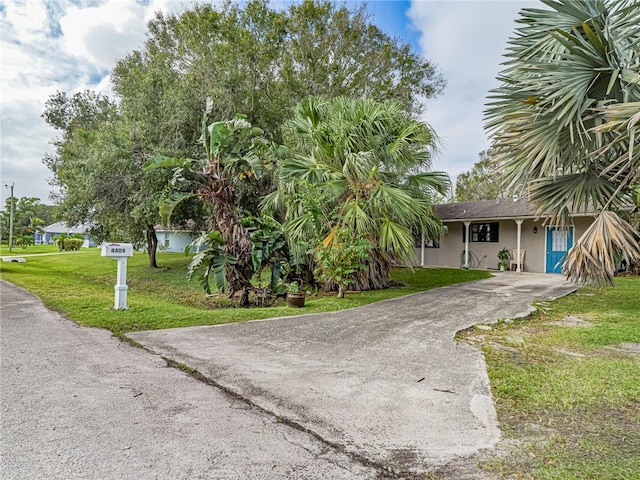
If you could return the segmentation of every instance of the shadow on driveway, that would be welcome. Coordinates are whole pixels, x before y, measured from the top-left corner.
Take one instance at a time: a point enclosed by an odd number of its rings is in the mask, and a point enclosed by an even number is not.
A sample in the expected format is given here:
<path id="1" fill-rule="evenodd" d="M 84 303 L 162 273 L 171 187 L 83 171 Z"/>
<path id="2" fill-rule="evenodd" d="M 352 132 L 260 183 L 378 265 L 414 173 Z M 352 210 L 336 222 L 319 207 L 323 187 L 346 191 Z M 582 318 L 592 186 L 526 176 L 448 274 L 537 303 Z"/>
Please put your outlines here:
<path id="1" fill-rule="evenodd" d="M 495 445 L 500 436 L 482 352 L 470 346 L 453 340 L 455 333 L 476 324 L 524 316 L 532 311 L 531 302 L 555 299 L 577 289 L 560 275 L 503 272 L 490 279 L 445 287 L 340 312 L 298 316 L 224 325 L 131 333 L 129 337 L 165 358 L 188 365 L 219 385 L 258 406 L 306 429 L 330 444 L 377 465 L 403 472 L 422 473 Z"/>

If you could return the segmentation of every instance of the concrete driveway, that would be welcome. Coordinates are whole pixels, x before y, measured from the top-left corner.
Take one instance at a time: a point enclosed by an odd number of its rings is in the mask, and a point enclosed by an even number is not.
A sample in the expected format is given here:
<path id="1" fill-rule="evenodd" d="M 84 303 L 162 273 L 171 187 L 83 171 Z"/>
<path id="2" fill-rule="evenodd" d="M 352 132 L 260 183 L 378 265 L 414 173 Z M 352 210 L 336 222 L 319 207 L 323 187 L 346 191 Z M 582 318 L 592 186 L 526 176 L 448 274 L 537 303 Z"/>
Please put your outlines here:
<path id="1" fill-rule="evenodd" d="M 319 439 L 365 463 L 398 472 L 426 472 L 494 445 L 500 436 L 482 353 L 471 346 L 453 341 L 454 333 L 475 324 L 522 316 L 532 311 L 531 302 L 554 299 L 574 291 L 576 286 L 566 282 L 562 276 L 504 272 L 490 279 L 446 287 L 341 312 L 280 318 L 236 324 L 132 333 L 127 336 L 163 357 L 195 368 L 212 382 L 270 413 L 313 434 Z"/>

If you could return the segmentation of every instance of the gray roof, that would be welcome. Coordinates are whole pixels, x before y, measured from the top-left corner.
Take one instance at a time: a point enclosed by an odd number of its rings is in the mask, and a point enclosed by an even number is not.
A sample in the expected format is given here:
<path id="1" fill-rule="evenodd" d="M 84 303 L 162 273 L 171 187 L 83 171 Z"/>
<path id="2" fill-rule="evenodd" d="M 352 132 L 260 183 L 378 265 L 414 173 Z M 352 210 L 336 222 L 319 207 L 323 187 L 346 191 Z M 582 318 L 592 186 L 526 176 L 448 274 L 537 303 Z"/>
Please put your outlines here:
<path id="1" fill-rule="evenodd" d="M 70 234 L 79 233 L 83 234 L 87 232 L 89 227 L 86 225 L 82 225 L 69 227 L 66 223 L 62 222 L 58 222 L 48 226 L 44 228 L 44 232 L 47 233 L 57 234 L 64 233 Z"/>
<path id="2" fill-rule="evenodd" d="M 508 198 L 506 199 L 499 199 L 457 203 L 434 205 L 435 214 L 445 221 L 480 220 L 503 219 L 530 218 L 540 218 L 535 212 L 534 208 L 525 197 L 517 199 Z M 593 213 L 583 213 L 574 215 L 578 216 L 593 216 Z"/>

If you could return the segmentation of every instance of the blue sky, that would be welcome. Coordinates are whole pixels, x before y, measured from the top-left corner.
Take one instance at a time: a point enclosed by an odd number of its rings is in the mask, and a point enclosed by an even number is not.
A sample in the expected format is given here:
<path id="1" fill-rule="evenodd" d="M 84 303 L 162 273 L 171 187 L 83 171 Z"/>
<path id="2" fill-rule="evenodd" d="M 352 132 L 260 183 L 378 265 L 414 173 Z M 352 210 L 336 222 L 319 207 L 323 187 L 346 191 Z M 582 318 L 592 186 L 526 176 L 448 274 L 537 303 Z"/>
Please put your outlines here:
<path id="1" fill-rule="evenodd" d="M 405 42 L 411 45 L 415 51 L 420 51 L 419 38 L 420 40 L 420 31 L 413 24 L 408 15 L 412 2 L 408 0 L 386 1 L 379 1 L 368 1 L 367 5 L 373 15 L 373 22 L 384 31 L 392 35 L 400 37 Z"/>
<path id="2" fill-rule="evenodd" d="M 1 178 L 0 207 L 10 192 L 4 185 L 14 183 L 16 197 L 33 196 L 48 204 L 51 189 L 46 180 L 52 176 L 41 161 L 45 154 L 52 151 L 49 142 L 57 135 L 41 118 L 46 99 L 58 90 L 72 93 L 88 89 L 110 94 L 109 72 L 117 60 L 143 43 L 147 20 L 158 10 L 171 11 L 191 5 L 192 0 L 52 0 L 11 0 L 0 3 L 0 113 L 1 117 L 0 146 Z M 444 93 L 437 98 L 425 101 L 426 111 L 422 119 L 433 127 L 442 140 L 442 146 L 434 162 L 434 169 L 448 172 L 454 181 L 457 175 L 470 169 L 478 159 L 478 153 L 489 146 L 483 127 L 482 118 L 487 91 L 497 86 L 496 79 L 508 40 L 515 28 L 515 20 L 521 7 L 542 6 L 539 1 L 499 0 L 400 0 L 367 1 L 374 23 L 387 33 L 401 39 L 438 66 L 448 83 Z M 347 1 L 351 5 L 361 2 Z"/>

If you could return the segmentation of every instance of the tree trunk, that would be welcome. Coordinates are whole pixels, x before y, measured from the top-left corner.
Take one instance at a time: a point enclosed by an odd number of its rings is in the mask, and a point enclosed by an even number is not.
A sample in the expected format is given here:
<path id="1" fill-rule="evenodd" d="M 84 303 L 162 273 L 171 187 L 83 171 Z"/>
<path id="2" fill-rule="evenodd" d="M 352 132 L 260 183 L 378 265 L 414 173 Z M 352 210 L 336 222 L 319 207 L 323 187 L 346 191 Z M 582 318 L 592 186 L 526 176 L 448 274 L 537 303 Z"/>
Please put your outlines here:
<path id="1" fill-rule="evenodd" d="M 368 290 L 373 290 L 389 288 L 391 285 L 391 280 L 389 275 L 390 263 L 388 259 L 377 249 L 370 250 L 371 256 L 365 267 L 356 272 L 354 289 L 363 291 Z"/>
<path id="2" fill-rule="evenodd" d="M 241 224 L 235 209 L 235 194 L 232 186 L 228 185 L 215 189 L 216 185 L 214 181 L 209 191 L 205 192 L 207 201 L 214 207 L 214 228 L 218 229 L 226 241 L 224 248 L 225 253 L 236 258 L 236 265 L 227 265 L 226 272 L 227 285 L 231 296 L 237 292 L 245 289 L 253 289 L 251 282 L 253 271 L 251 255 L 253 246 L 249 232 Z M 248 295 L 242 294 L 238 305 L 244 307 L 249 306 Z"/>
<path id="3" fill-rule="evenodd" d="M 146 234 L 148 249 L 149 264 L 149 268 L 159 268 L 157 264 L 156 256 L 158 241 L 158 239 L 153 225 L 147 225 Z"/>

